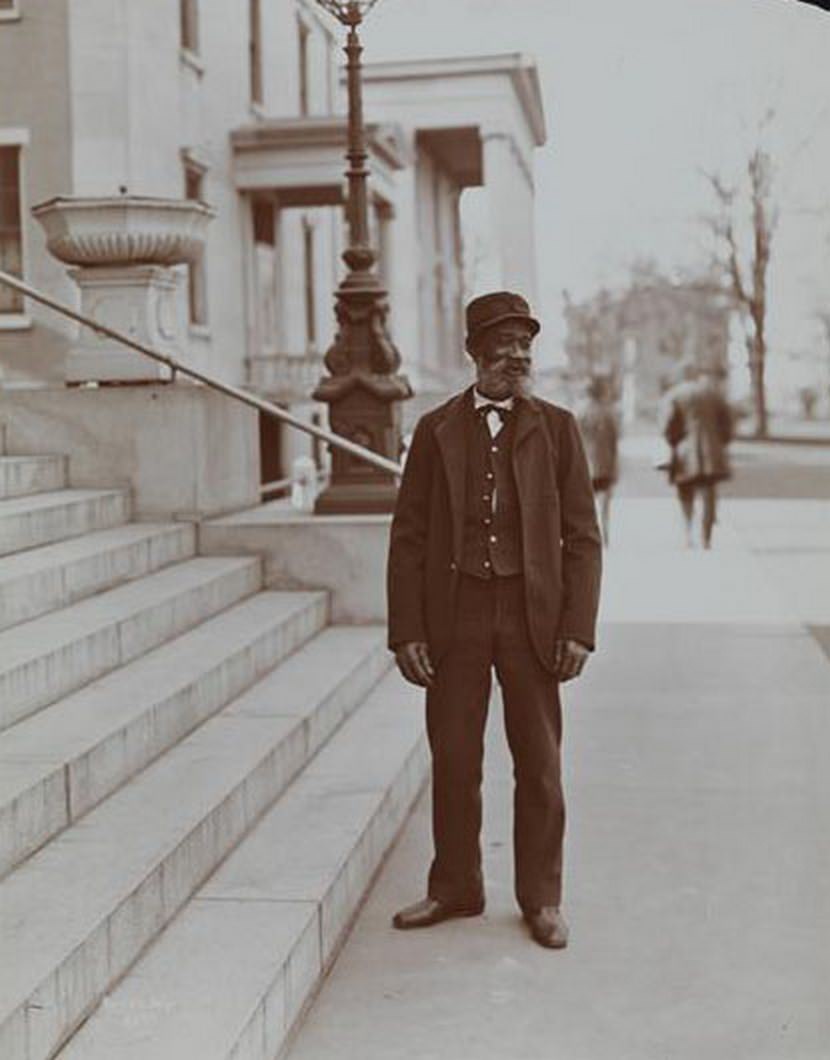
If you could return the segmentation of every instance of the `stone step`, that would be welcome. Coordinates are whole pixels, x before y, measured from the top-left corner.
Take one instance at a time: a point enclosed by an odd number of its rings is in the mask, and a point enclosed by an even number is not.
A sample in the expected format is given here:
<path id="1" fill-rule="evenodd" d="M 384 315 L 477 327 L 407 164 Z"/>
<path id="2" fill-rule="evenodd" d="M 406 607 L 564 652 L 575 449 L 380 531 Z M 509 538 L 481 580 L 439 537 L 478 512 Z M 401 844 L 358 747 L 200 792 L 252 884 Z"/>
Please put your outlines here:
<path id="1" fill-rule="evenodd" d="M 263 814 L 336 727 L 362 702 L 382 669 L 388 667 L 387 655 L 370 667 L 350 649 L 337 659 L 305 657 L 312 641 L 81 819 L 61 833 L 0 882 L 0 935 L 5 941 L 0 971 L 0 1055 L 6 1060 L 47 1060 L 69 1036 Z M 366 753 L 371 761 L 378 752 L 370 745 Z"/>
<path id="2" fill-rule="evenodd" d="M 257 557 L 219 559 L 202 557 L 185 561 L 0 633 L 0 731 L 34 713 L 35 711 L 159 645 L 261 588 L 261 564 Z"/>
<path id="3" fill-rule="evenodd" d="M 98 1008 L 60 1054 L 62 1060 L 158 1060 L 254 1058 L 272 1060 L 329 967 L 371 881 L 423 785 L 427 764 L 419 692 L 390 674 L 329 743 Z"/>
<path id="4" fill-rule="evenodd" d="M 0 630 L 69 605 L 84 598 L 155 571 L 172 563 L 193 557 L 195 550 L 195 531 L 190 523 L 170 524 L 130 524 L 90 533 L 73 539 L 20 552 L 0 558 Z"/>
<path id="5" fill-rule="evenodd" d="M 243 601 L 171 641 L 0 733 L 0 877 L 136 774 L 324 627 L 327 617 L 327 598 L 325 593 L 263 592 Z M 322 635 L 321 646 L 336 658 L 340 640 L 349 651 L 362 649 L 372 632 L 331 630 Z"/>
<path id="6" fill-rule="evenodd" d="M 0 499 L 4 499 L 64 489 L 66 482 L 66 457 L 59 455 L 39 455 L 35 456 L 0 456 Z"/>
<path id="7" fill-rule="evenodd" d="M 93 531 L 124 524 L 130 518 L 130 499 L 127 490 L 68 489 L 44 493 L 28 497 L 0 500 L 0 556 L 60 541 Z"/>

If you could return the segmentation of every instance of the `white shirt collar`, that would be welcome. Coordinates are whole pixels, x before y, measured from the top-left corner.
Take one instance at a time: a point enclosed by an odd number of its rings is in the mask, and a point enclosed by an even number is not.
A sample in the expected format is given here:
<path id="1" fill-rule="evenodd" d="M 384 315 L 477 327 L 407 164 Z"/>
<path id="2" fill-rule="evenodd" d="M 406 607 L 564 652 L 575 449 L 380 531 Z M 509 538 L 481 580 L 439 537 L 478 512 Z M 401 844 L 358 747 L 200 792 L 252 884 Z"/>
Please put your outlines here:
<path id="1" fill-rule="evenodd" d="M 512 396 L 501 400 L 496 400 L 483 396 L 474 386 L 473 390 L 474 402 L 474 408 L 478 409 L 486 405 L 492 405 L 509 410 L 513 409 L 514 400 Z"/>

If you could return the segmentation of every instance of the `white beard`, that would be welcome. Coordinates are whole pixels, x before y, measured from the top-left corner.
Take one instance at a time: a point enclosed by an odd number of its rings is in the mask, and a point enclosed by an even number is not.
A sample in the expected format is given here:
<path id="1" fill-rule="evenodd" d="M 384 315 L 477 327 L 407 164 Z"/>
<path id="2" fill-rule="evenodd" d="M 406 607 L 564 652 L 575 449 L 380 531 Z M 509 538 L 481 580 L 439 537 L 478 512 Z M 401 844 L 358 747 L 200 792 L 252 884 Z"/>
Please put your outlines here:
<path id="1" fill-rule="evenodd" d="M 533 397 L 535 390 L 535 380 L 533 374 L 529 373 L 528 375 L 521 377 L 517 380 L 515 392 L 516 396 L 525 400 Z"/>

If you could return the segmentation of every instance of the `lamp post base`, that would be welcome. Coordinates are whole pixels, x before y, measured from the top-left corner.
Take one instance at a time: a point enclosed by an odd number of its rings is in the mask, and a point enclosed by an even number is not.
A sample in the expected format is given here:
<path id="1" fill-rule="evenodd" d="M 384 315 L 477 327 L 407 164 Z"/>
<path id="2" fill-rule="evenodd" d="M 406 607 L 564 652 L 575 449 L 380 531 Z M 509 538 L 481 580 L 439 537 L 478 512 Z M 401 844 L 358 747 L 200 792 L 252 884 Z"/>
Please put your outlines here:
<path id="1" fill-rule="evenodd" d="M 314 511 L 315 515 L 346 515 L 389 514 L 393 512 L 397 495 L 397 488 L 394 482 L 366 482 L 364 483 L 333 483 L 317 496 Z"/>
<path id="2" fill-rule="evenodd" d="M 393 461 L 400 459 L 401 445 L 401 402 L 412 394 L 406 377 L 397 375 L 352 372 L 346 375 L 325 377 L 312 395 L 329 405 L 329 419 L 333 431 Z M 344 451 L 332 446 L 332 465 L 329 486 L 318 496 L 315 506 L 315 514 L 374 514 L 391 512 L 394 508 L 398 485 L 394 475 Z"/>

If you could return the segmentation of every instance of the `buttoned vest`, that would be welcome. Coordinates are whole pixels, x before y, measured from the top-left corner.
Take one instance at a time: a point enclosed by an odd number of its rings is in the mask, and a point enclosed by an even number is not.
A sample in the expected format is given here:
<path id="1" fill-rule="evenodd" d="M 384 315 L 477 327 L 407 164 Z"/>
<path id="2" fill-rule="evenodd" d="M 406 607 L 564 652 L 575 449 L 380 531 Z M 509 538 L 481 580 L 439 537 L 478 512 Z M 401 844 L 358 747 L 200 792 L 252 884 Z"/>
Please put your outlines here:
<path id="1" fill-rule="evenodd" d="M 460 568 L 462 572 L 483 578 L 514 575 L 522 573 L 521 525 L 518 493 L 512 466 L 512 450 L 515 433 L 516 413 L 510 415 L 496 436 L 492 437 L 483 415 L 469 406 L 466 418 L 467 473 L 463 544 Z"/>

